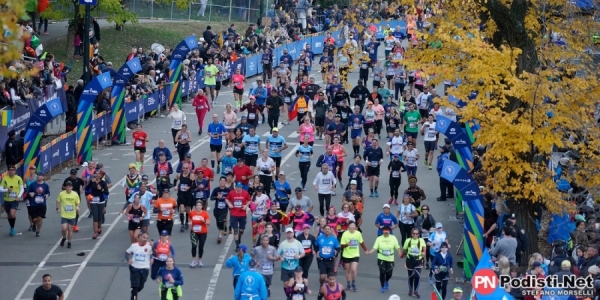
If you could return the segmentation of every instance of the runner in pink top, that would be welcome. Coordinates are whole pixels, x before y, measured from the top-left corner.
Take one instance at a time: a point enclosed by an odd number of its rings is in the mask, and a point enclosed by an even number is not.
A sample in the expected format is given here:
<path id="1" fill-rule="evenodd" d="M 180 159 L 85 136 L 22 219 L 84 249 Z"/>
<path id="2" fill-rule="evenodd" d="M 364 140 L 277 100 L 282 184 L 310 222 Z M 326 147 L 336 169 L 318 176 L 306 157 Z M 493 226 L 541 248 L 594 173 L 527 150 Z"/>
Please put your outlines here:
<path id="1" fill-rule="evenodd" d="M 227 143 L 234 138 L 234 130 L 237 125 L 237 118 L 236 114 L 232 109 L 231 104 L 226 104 L 226 110 L 223 114 L 223 124 L 225 127 L 228 133 L 226 140 L 227 140 Z"/>
<path id="2" fill-rule="evenodd" d="M 244 92 L 244 84 L 246 81 L 245 77 L 241 74 L 241 70 L 240 69 L 236 69 L 236 73 L 232 76 L 232 81 L 234 86 L 233 90 L 234 100 L 234 109 L 237 111 L 242 105 L 242 100 Z"/>
<path id="3" fill-rule="evenodd" d="M 312 146 L 314 145 L 315 132 L 315 128 L 313 124 L 311 123 L 310 122 L 310 118 L 306 115 L 303 120 L 305 121 L 300 125 L 298 130 L 297 131 L 298 134 L 300 134 L 299 139 L 300 143 L 303 143 L 305 138 L 308 137 L 309 139 L 309 145 Z"/>
<path id="4" fill-rule="evenodd" d="M 376 97 L 374 100 L 374 105 L 373 103 L 372 109 L 375 113 L 375 132 L 381 139 L 381 130 L 383 126 L 383 119 L 385 115 L 385 108 L 380 104 L 378 99 Z"/>

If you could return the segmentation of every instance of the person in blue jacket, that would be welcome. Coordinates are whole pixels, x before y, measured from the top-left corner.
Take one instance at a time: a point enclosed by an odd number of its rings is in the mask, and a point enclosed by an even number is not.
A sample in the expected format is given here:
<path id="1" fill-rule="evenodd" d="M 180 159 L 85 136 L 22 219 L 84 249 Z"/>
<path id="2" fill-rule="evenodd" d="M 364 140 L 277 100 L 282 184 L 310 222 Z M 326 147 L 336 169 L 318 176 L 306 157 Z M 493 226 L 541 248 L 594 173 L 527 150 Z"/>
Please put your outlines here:
<path id="1" fill-rule="evenodd" d="M 260 80 L 260 79 L 256 81 L 257 87 L 253 89 L 249 92 L 249 95 L 254 95 L 256 100 L 256 104 L 264 108 L 266 103 L 266 100 L 268 96 L 267 90 L 264 86 L 262 80 Z M 261 112 L 262 118 L 262 124 L 265 124 L 265 117 L 264 112 L 265 111 Z"/>
<path id="2" fill-rule="evenodd" d="M 184 284 L 183 277 L 182 273 L 180 269 L 174 265 L 174 259 L 170 256 L 166 261 L 166 265 L 158 270 L 158 276 L 156 280 L 159 284 L 160 282 L 159 291 L 161 296 L 161 300 L 178 300 L 182 295 L 182 290 L 181 286 Z"/>
<path id="3" fill-rule="evenodd" d="M 375 224 L 378 229 L 377 234 L 377 236 L 381 236 L 383 234 L 382 229 L 383 228 L 387 226 L 388 227 L 392 230 L 398 226 L 398 221 L 396 217 L 390 211 L 391 209 L 389 204 L 384 204 L 383 207 L 383 212 L 378 215 L 375 221 Z"/>
<path id="4" fill-rule="evenodd" d="M 240 275 L 248 270 L 250 260 L 253 258 L 247 253 L 247 248 L 244 244 L 240 245 L 236 256 L 231 256 L 226 262 L 226 268 L 233 268 L 233 285 L 235 289 Z"/>
<path id="5" fill-rule="evenodd" d="M 441 153 L 437 161 L 436 169 L 440 178 L 439 184 L 440 188 L 440 193 L 441 191 L 440 197 L 437 198 L 437 201 L 446 201 L 448 195 L 454 195 L 453 189 L 454 190 L 453 186 L 451 182 L 441 177 L 441 173 L 442 171 L 444 162 L 449 159 L 449 154 L 447 146 L 444 145 L 439 147 L 440 153 Z"/>
<path id="6" fill-rule="evenodd" d="M 440 247 L 440 251 L 436 253 L 431 265 L 434 275 L 436 288 L 440 292 L 442 299 L 445 299 L 447 290 L 447 287 L 450 275 L 453 274 L 453 260 L 452 256 L 448 251 L 449 247 L 447 243 L 443 242 Z"/>
<path id="7" fill-rule="evenodd" d="M 159 153 L 164 153 L 166 157 L 166 160 L 169 161 L 172 159 L 172 155 L 169 149 L 165 146 L 165 142 L 164 140 L 160 140 L 159 142 L 159 146 L 154 148 L 152 156 L 155 164 L 158 160 L 159 162 Z"/>
<path id="8" fill-rule="evenodd" d="M 264 278 L 261 274 L 256 271 L 256 267 L 257 263 L 255 260 L 250 260 L 248 264 L 249 270 L 243 273 L 239 276 L 239 280 L 235 287 L 234 298 L 236 300 L 267 300 L 268 294 L 266 284 Z"/>

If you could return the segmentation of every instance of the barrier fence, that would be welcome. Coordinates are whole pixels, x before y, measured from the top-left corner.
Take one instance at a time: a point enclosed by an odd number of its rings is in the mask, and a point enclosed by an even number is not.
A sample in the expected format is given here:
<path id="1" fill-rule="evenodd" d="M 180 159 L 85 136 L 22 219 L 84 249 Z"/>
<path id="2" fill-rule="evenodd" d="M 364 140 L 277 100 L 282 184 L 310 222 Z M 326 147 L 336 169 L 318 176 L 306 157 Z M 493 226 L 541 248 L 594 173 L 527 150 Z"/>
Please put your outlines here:
<path id="1" fill-rule="evenodd" d="M 3 152 L 5 143 L 8 138 L 7 133 L 13 129 L 18 132 L 25 129 L 30 122 L 32 114 L 47 101 L 54 98 L 60 98 L 63 111 L 67 111 L 67 102 L 64 87 L 62 81 L 46 87 L 44 97 L 29 102 L 29 107 L 19 106 L 14 110 L 6 109 L 0 110 L 2 125 L 0 129 L 0 148 Z M 62 134 L 45 145 L 41 146 L 37 165 L 38 171 L 46 173 L 55 167 L 60 166 L 76 157 L 76 136 L 74 132 Z M 162 88 L 152 94 L 144 95 L 141 100 L 125 103 L 124 113 L 127 123 L 138 122 L 148 113 L 158 111 L 166 106 L 172 85 Z M 276 48 L 273 53 L 273 67 L 277 66 L 280 58 L 285 48 L 294 60 L 298 58 L 302 49 L 308 44 L 315 55 L 322 54 L 325 36 L 322 32 L 311 36 L 306 36 L 303 40 L 282 45 Z M 239 58 L 234 62 L 229 62 L 225 67 L 227 73 L 224 77 L 229 79 L 236 69 L 242 70 L 246 77 L 256 76 L 262 73 L 261 53 Z M 91 124 L 92 142 L 97 144 L 101 138 L 107 138 L 111 131 L 112 118 L 110 113 L 93 114 L 93 120 Z M 203 72 L 199 71 L 194 79 L 180 82 L 181 96 L 193 96 L 198 90 L 205 88 Z M 393 29 L 397 24 L 405 31 L 405 21 L 390 21 L 381 23 L 378 27 L 377 38 L 383 38 L 383 26 L 389 24 Z M 343 46 L 343 39 L 342 30 L 331 32 L 338 47 Z M 18 173 L 23 175 L 23 169 L 19 168 Z"/>

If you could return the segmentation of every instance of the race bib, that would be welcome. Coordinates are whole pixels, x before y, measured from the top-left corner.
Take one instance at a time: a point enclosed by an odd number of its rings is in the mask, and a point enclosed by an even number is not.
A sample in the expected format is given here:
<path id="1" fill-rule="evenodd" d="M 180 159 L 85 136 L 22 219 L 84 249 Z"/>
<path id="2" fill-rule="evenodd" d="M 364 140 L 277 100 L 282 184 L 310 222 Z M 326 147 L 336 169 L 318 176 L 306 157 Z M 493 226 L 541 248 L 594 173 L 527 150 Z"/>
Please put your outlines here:
<path id="1" fill-rule="evenodd" d="M 310 154 L 303 154 L 302 157 L 302 159 L 306 160 L 310 160 Z"/>
<path id="2" fill-rule="evenodd" d="M 273 271 L 273 267 L 271 263 L 266 263 L 262 264 L 262 271 L 266 273 L 269 273 Z"/>
<path id="3" fill-rule="evenodd" d="M 341 118 L 344 119 L 346 119 L 348 116 L 348 114 L 344 112 L 341 113 Z"/>
<path id="4" fill-rule="evenodd" d="M 174 123 L 175 126 L 181 126 L 182 124 L 182 120 L 175 120 Z"/>
<path id="5" fill-rule="evenodd" d="M 358 97 L 359 100 L 362 100 L 363 96 L 362 94 L 359 94 Z"/>
<path id="6" fill-rule="evenodd" d="M 374 52 L 375 54 L 374 49 L 370 49 L 370 54 L 374 54 Z"/>
<path id="7" fill-rule="evenodd" d="M 422 232 L 421 234 L 421 238 L 426 239 L 430 238 L 429 237 L 429 232 Z"/>
<path id="8" fill-rule="evenodd" d="M 9 194 L 9 198 L 12 199 L 16 199 L 17 197 L 17 193 L 15 192 L 10 192 Z"/>
<path id="9" fill-rule="evenodd" d="M 226 203 L 221 201 L 222 202 L 218 202 L 217 207 L 220 209 L 225 209 L 226 205 Z"/>
<path id="10" fill-rule="evenodd" d="M 248 147 L 249 150 L 256 150 L 257 148 L 258 147 L 254 144 L 250 144 Z"/>
<path id="11" fill-rule="evenodd" d="M 305 113 L 305 108 L 299 108 L 298 111 L 300 113 Z"/>
<path id="12" fill-rule="evenodd" d="M 355 129 L 360 129 L 360 124 L 356 123 L 355 123 L 353 127 Z"/>
<path id="13" fill-rule="evenodd" d="M 194 225 L 192 228 L 194 233 L 200 233 L 202 230 L 202 226 L 200 225 Z"/>
<path id="14" fill-rule="evenodd" d="M 241 150 L 240 146 L 234 146 L 234 151 L 237 152 L 241 151 Z"/>
<path id="15" fill-rule="evenodd" d="M 162 261 L 166 261 L 167 257 L 168 258 L 167 254 L 159 254 L 158 259 Z"/>
<path id="16" fill-rule="evenodd" d="M 64 207 L 64 211 L 66 212 L 70 212 L 74 211 L 74 206 L 72 205 L 65 205 Z"/>
<path id="17" fill-rule="evenodd" d="M 269 60 L 263 60 L 263 64 L 268 65 L 269 64 Z"/>
<path id="18" fill-rule="evenodd" d="M 291 103 L 291 98 L 289 97 L 285 97 L 284 100 L 285 103 Z"/>
<path id="19" fill-rule="evenodd" d="M 234 200 L 234 207 L 237 208 L 241 208 L 242 206 L 242 201 L 240 200 Z"/>
<path id="20" fill-rule="evenodd" d="M 310 248 L 312 244 L 311 240 L 303 240 L 302 243 L 303 248 L 308 249 L 306 248 Z"/>
<path id="21" fill-rule="evenodd" d="M 96 196 L 95 195 L 92 199 L 92 203 L 96 203 L 100 202 L 100 197 Z"/>
<path id="22" fill-rule="evenodd" d="M 359 244 L 357 239 L 352 239 L 350 240 L 349 241 L 349 247 L 355 248 L 358 247 Z"/>
<path id="23" fill-rule="evenodd" d="M 135 254 L 134 257 L 134 261 L 137 262 L 145 262 L 146 260 L 146 255 L 144 254 Z"/>
<path id="24" fill-rule="evenodd" d="M 143 143 L 141 140 L 136 140 L 135 144 L 137 147 L 141 147 Z"/>
<path id="25" fill-rule="evenodd" d="M 368 68 L 368 64 L 366 63 L 362 63 L 361 66 L 362 69 L 367 69 Z"/>
<path id="26" fill-rule="evenodd" d="M 255 119 L 256 115 L 255 113 L 249 113 L 248 115 L 248 119 Z"/>
<path id="27" fill-rule="evenodd" d="M 435 136 L 435 131 L 429 131 L 428 134 L 428 138 L 434 138 Z"/>
<path id="28" fill-rule="evenodd" d="M 279 148 L 280 147 L 276 145 L 272 145 L 271 147 L 271 151 L 274 152 L 276 152 Z"/>
<path id="29" fill-rule="evenodd" d="M 320 249 L 321 254 L 328 255 L 330 255 L 332 252 L 332 248 L 328 246 L 321 247 L 321 251 Z"/>
<path id="30" fill-rule="evenodd" d="M 371 161 L 370 164 L 372 167 L 377 167 L 379 165 L 379 161 Z"/>
<path id="31" fill-rule="evenodd" d="M 410 122 L 409 125 L 410 128 L 416 128 L 416 123 L 414 122 Z"/>
<path id="32" fill-rule="evenodd" d="M 161 214 L 162 214 L 163 217 L 169 217 L 171 215 L 171 211 L 170 209 L 166 209 L 164 210 L 163 210 Z"/>
<path id="33" fill-rule="evenodd" d="M 400 172 L 398 171 L 392 171 L 392 177 L 396 178 L 400 177 Z"/>
<path id="34" fill-rule="evenodd" d="M 42 196 L 36 196 L 35 198 L 35 202 L 38 203 L 44 203 L 44 197 Z"/>
<path id="35" fill-rule="evenodd" d="M 294 249 L 288 249 L 286 250 L 285 250 L 284 254 L 284 258 L 287 259 L 295 259 L 295 257 L 296 253 Z"/>
<path id="36" fill-rule="evenodd" d="M 230 167 L 226 167 L 225 169 L 225 173 L 228 173 L 232 171 L 232 168 Z"/>
<path id="37" fill-rule="evenodd" d="M 392 251 L 390 250 L 382 250 L 381 254 L 384 256 L 390 256 L 392 255 Z"/>
<path id="38" fill-rule="evenodd" d="M 420 254 L 419 248 L 415 247 L 412 247 L 410 250 L 411 255 L 419 255 L 419 252 Z"/>
<path id="39" fill-rule="evenodd" d="M 137 216 L 133 216 L 135 217 L 131 220 L 135 223 L 139 223 L 140 221 L 139 217 Z"/>
<path id="40" fill-rule="evenodd" d="M 304 295 L 300 294 L 296 294 L 292 296 L 292 300 L 302 300 L 304 299 Z"/>

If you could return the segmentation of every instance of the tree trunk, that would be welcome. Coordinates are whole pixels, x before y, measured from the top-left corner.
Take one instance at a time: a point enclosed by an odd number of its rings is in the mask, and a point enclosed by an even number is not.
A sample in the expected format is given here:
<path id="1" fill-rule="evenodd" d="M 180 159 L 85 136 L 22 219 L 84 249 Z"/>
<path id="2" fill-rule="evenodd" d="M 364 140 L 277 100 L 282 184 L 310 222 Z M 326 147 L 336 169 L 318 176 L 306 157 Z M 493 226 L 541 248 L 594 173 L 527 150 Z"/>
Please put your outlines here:
<path id="1" fill-rule="evenodd" d="M 534 253 L 539 251 L 538 232 L 536 226 L 535 219 L 535 215 L 534 204 L 524 201 L 507 201 L 507 205 L 511 213 L 515 213 L 517 217 L 516 224 L 523 230 L 528 238 L 528 243 L 527 250 L 521 256 L 521 261 L 516 263 L 520 266 L 527 266 L 528 262 L 528 258 Z"/>
<path id="2" fill-rule="evenodd" d="M 82 18 L 79 13 L 80 9 L 80 5 L 78 3 L 74 3 L 74 11 L 76 12 L 73 19 L 69 21 L 68 28 L 66 43 L 66 49 L 65 58 L 68 60 L 72 58 L 74 54 L 75 47 L 74 46 L 74 38 L 77 31 L 77 27 Z"/>

